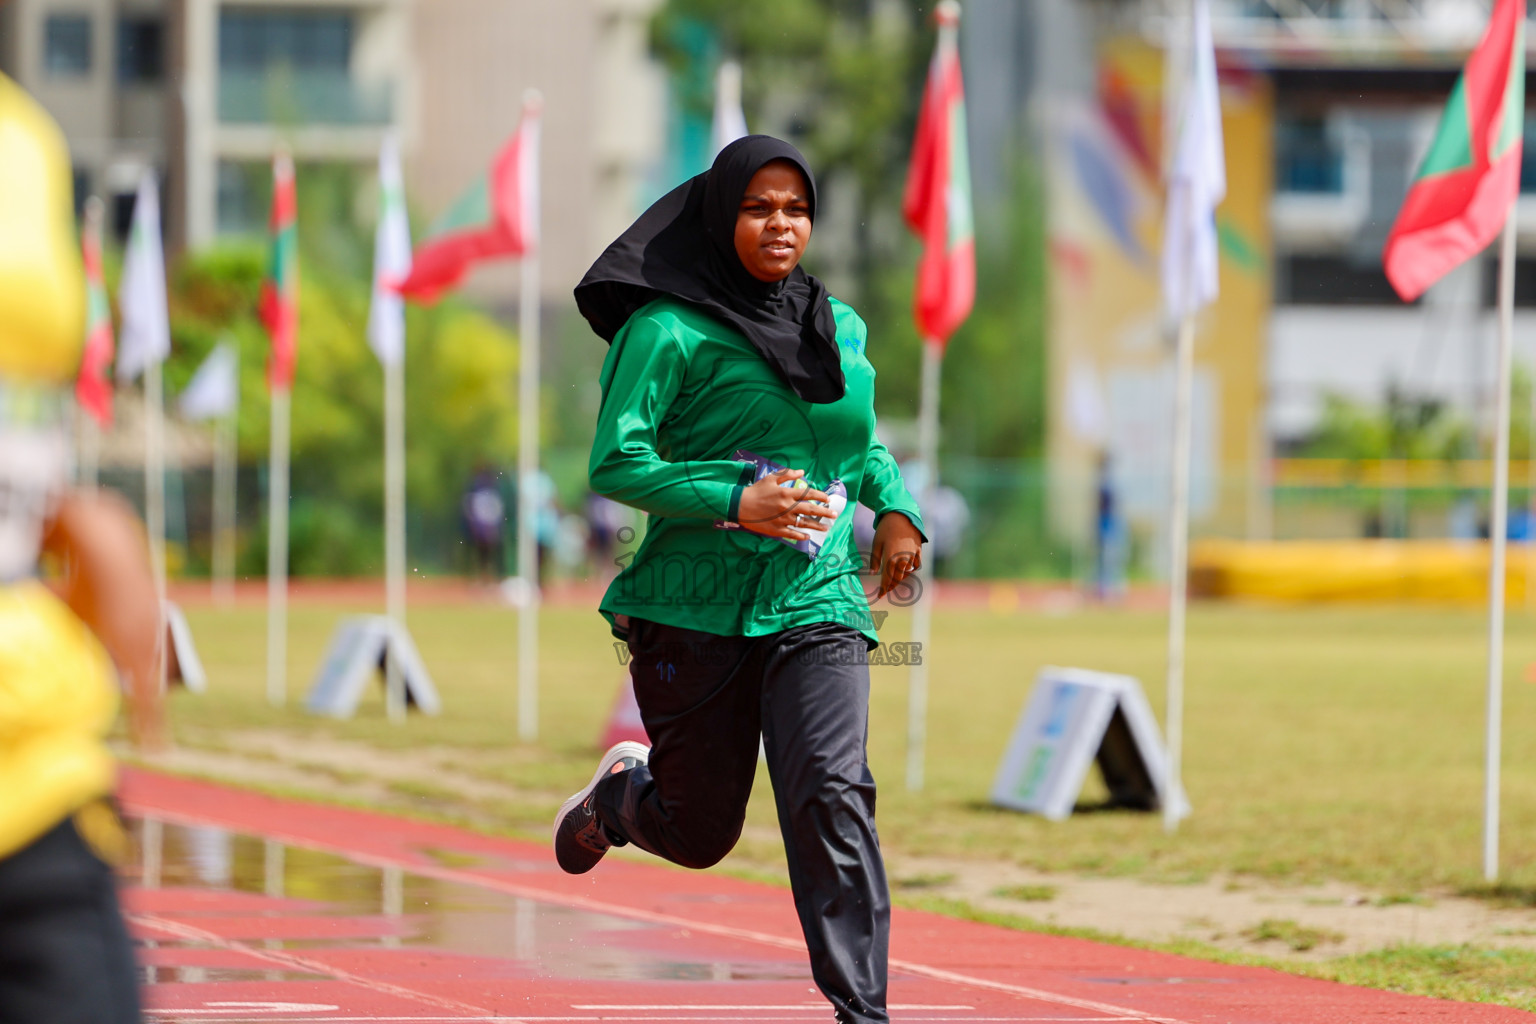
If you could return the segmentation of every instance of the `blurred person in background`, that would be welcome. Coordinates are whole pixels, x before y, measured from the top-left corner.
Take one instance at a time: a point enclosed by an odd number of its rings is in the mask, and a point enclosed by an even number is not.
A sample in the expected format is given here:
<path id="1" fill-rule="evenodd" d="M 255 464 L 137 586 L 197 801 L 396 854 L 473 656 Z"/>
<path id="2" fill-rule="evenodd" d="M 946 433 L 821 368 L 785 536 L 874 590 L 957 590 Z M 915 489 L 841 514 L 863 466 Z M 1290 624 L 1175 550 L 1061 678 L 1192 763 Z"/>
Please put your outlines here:
<path id="1" fill-rule="evenodd" d="M 1100 601 L 1118 600 L 1123 594 L 1126 556 L 1126 531 L 1113 471 L 1112 458 L 1107 451 L 1100 455 L 1097 465 L 1094 531 L 1095 541 L 1095 562 L 1094 595 Z"/>
<path id="2" fill-rule="evenodd" d="M 588 495 L 585 512 L 588 530 L 588 552 L 592 565 L 592 578 L 607 583 L 616 572 L 615 554 L 619 538 L 619 531 L 629 524 L 629 512 L 624 506 L 594 492 Z"/>
<path id="3" fill-rule="evenodd" d="M 461 520 L 466 538 L 471 546 L 471 575 L 473 579 L 497 582 L 504 576 L 503 543 L 506 521 L 506 504 L 501 493 L 498 475 L 489 466 L 481 464 L 467 486 L 461 502 Z"/>
<path id="4" fill-rule="evenodd" d="M 561 538 L 562 511 L 553 479 L 544 469 L 538 468 L 535 477 L 535 537 L 537 549 L 538 578 L 541 588 L 549 578 L 551 566 L 558 562 L 557 554 Z"/>
<path id="5" fill-rule="evenodd" d="M 813 175 L 799 150 L 770 136 L 747 136 L 723 148 L 710 169 L 664 196 L 606 250 L 576 289 L 577 306 L 610 348 L 601 373 L 602 399 L 589 467 L 591 489 L 649 514 L 647 537 L 599 604 L 616 637 L 628 643 L 635 696 L 652 746 L 621 742 L 604 754 L 590 783 L 561 806 L 553 830 L 557 861 L 570 874 L 592 870 L 611 846 L 630 843 L 676 864 L 699 869 L 715 864 L 737 844 L 763 743 L 813 978 L 841 1022 L 885 1023 L 890 901 L 874 820 L 875 786 L 866 757 L 870 648 L 877 643 L 849 515 L 832 508 L 831 487 L 877 512 L 873 554 L 882 567 L 882 596 L 921 565 L 921 517 L 890 452 L 875 438 L 874 371 L 865 354 L 866 329 L 859 316 L 798 267 L 818 208 Z"/>
<path id="6" fill-rule="evenodd" d="M 924 524 L 929 543 L 929 554 L 935 561 L 930 576 L 953 574 L 953 563 L 963 550 L 971 519 L 969 504 L 959 490 L 941 483 L 928 490 L 928 469 L 920 458 L 900 460 L 901 474 L 914 494 L 922 495 Z M 916 592 L 908 592 L 906 597 L 915 599 Z M 856 534 L 861 530 L 857 518 L 855 524 Z"/>
<path id="7" fill-rule="evenodd" d="M 160 617 L 144 531 L 119 498 L 70 492 L 70 388 L 84 335 L 86 303 L 82 266 L 73 231 L 69 154 L 55 122 L 16 85 L 0 74 L 0 880 L 0 1021 L 126 1024 L 140 1020 L 136 970 L 109 863 L 125 856 L 127 838 L 113 806 L 114 764 L 104 740 L 116 716 L 120 687 L 128 692 L 130 736 L 141 752 L 162 750 Z M 39 579 L 45 559 L 57 569 L 55 590 Z"/>

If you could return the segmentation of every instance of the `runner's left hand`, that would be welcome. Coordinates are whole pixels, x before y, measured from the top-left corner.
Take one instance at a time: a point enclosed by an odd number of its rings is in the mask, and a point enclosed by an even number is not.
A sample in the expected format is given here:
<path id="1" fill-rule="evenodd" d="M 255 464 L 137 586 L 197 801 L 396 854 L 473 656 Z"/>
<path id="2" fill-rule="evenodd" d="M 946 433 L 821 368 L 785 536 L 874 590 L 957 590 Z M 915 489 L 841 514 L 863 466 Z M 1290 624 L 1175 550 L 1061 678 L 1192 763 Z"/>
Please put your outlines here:
<path id="1" fill-rule="evenodd" d="M 880 586 L 875 598 L 877 601 L 922 566 L 922 536 L 913 522 L 900 512 L 890 512 L 883 516 L 877 525 L 871 553 L 871 566 L 880 570 Z"/>

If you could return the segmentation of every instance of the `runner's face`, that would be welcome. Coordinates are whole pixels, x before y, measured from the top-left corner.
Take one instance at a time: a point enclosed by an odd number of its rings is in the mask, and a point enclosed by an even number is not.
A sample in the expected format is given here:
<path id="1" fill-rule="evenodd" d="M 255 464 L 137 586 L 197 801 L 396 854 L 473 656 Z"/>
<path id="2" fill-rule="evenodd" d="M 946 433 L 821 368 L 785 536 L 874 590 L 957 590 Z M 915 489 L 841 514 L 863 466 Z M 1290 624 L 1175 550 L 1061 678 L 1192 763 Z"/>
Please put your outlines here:
<path id="1" fill-rule="evenodd" d="M 774 283 L 787 277 L 799 263 L 811 234 L 811 221 L 808 186 L 802 173 L 794 165 L 784 161 L 774 161 L 759 169 L 748 184 L 739 206 L 734 236 L 735 249 L 745 269 L 757 280 Z"/>

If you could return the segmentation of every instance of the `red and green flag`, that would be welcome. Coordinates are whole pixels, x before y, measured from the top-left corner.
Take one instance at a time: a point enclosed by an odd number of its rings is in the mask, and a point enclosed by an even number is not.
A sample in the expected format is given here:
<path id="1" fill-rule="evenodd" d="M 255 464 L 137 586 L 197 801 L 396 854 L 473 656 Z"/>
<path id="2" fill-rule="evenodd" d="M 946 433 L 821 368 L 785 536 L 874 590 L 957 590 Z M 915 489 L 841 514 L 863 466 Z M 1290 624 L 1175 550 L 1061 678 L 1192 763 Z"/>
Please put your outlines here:
<path id="1" fill-rule="evenodd" d="M 271 346 L 268 368 L 268 381 L 271 391 L 291 389 L 295 367 L 298 323 L 298 257 L 296 227 L 296 188 L 293 162 L 289 153 L 281 152 L 274 159 L 274 183 L 270 222 L 271 246 L 267 276 L 263 283 L 259 309 L 260 317 L 269 335 Z"/>
<path id="2" fill-rule="evenodd" d="M 413 255 L 410 274 L 394 286 L 397 292 L 412 301 L 429 304 L 457 285 L 475 263 L 498 258 L 527 256 L 537 249 L 538 169 L 540 102 L 532 96 L 524 101 L 520 124 L 511 139 L 499 152 L 490 171 L 471 186 L 430 230 L 426 239 Z"/>
<path id="3" fill-rule="evenodd" d="M 942 346 L 971 311 L 975 292 L 975 255 L 964 95 L 958 44 L 959 5 L 953 0 L 944 0 L 937 7 L 939 34 L 923 95 L 903 205 L 903 215 L 910 228 L 922 239 L 924 250 L 918 267 L 915 300 L 915 318 L 921 334 L 928 342 Z"/>
<path id="4" fill-rule="evenodd" d="M 79 406 L 104 428 L 110 425 L 113 417 L 113 391 L 108 379 L 108 367 L 114 356 L 114 340 L 110 309 L 102 269 L 102 237 L 103 207 L 100 198 L 93 197 L 86 203 L 82 234 L 82 250 L 87 292 L 87 326 L 80 370 L 76 383 L 76 396 Z"/>
<path id="5" fill-rule="evenodd" d="M 1412 301 L 1453 268 L 1484 249 L 1499 232 L 1518 196 L 1523 139 L 1525 58 L 1525 0 L 1496 0 L 1488 26 L 1451 93 L 1433 141 L 1415 177 L 1384 249 L 1386 276 L 1404 301 Z"/>

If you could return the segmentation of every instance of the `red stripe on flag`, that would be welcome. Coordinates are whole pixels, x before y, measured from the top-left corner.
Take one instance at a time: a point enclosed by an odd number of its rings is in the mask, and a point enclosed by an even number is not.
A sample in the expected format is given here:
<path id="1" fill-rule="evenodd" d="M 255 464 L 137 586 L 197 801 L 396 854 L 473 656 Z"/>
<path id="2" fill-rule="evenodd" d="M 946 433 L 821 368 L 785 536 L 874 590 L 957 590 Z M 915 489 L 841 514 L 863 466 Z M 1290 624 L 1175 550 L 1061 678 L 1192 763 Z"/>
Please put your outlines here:
<path id="1" fill-rule="evenodd" d="M 462 281 L 474 263 L 505 252 L 506 239 L 493 228 L 449 234 L 427 243 L 413 255 L 411 272 L 406 279 L 392 285 L 393 289 L 408 300 L 422 304 L 431 304 Z"/>
<path id="2" fill-rule="evenodd" d="M 968 203 L 969 183 L 951 180 L 962 155 L 951 151 L 957 135 L 953 118 L 964 116 L 963 80 L 953 26 L 941 26 L 941 38 L 931 63 L 921 107 L 903 203 L 903 218 L 923 242 L 924 250 L 918 267 L 913 313 L 923 338 L 942 346 L 970 312 L 974 302 L 975 282 L 974 245 L 969 238 L 960 239 L 952 246 L 951 197 L 962 188 Z"/>
<path id="3" fill-rule="evenodd" d="M 420 304 L 431 304 L 462 281 L 476 263 L 498 258 L 526 256 L 536 248 L 535 198 L 537 187 L 537 136 L 539 108 L 536 102 L 525 102 L 521 123 L 511 139 L 498 152 L 489 177 L 491 219 L 488 224 L 431 239 L 413 254 L 411 271 L 404 280 L 388 285 L 403 297 Z"/>
<path id="4" fill-rule="evenodd" d="M 82 254 L 88 294 L 89 321 L 75 391 L 77 403 L 104 428 L 111 424 L 113 417 L 113 390 L 108 378 L 108 368 L 114 353 L 114 341 L 111 319 L 106 297 L 100 243 L 101 222 L 100 201 L 93 198 L 87 212 L 82 239 Z"/>
<path id="5" fill-rule="evenodd" d="M 298 313 L 295 301 L 281 294 L 271 282 L 265 282 L 263 287 L 259 305 L 259 316 L 269 335 L 271 345 L 268 366 L 268 388 L 274 390 L 291 388 L 296 368 L 296 344 L 298 324 Z"/>
<path id="6" fill-rule="evenodd" d="M 81 368 L 76 383 L 75 393 L 78 404 L 104 428 L 110 426 L 113 418 L 113 392 L 107 377 L 108 367 L 112 357 L 113 341 L 110 324 L 106 324 L 92 331 L 86 340 L 82 355 Z"/>
<path id="7" fill-rule="evenodd" d="M 274 160 L 274 187 L 270 221 L 271 233 L 271 256 L 267 278 L 264 282 L 258 308 L 260 317 L 268 332 L 271 344 L 268 366 L 268 382 L 270 390 L 291 389 L 295 371 L 298 324 L 298 263 L 296 229 L 296 183 L 291 157 L 281 152 Z"/>
<path id="8" fill-rule="evenodd" d="M 1519 187 L 1522 152 L 1517 148 L 1492 165 L 1446 175 L 1412 189 L 1399 215 L 1398 224 L 1424 224 L 1416 228 L 1395 228 L 1387 243 L 1385 270 L 1391 284 L 1404 301 L 1415 300 L 1444 275 L 1487 246 L 1498 233 Z"/>
<path id="9" fill-rule="evenodd" d="M 1492 148 L 1502 132 L 1505 100 L 1512 71 L 1523 75 L 1523 55 L 1516 52 L 1521 42 L 1526 9 L 1525 0 L 1497 0 L 1486 32 L 1467 62 L 1463 76 L 1472 166 L 1415 180 L 1389 234 L 1383 253 L 1385 274 L 1403 300 L 1412 301 L 1453 268 L 1484 249 L 1500 231 L 1518 195 L 1522 147 L 1518 139 L 1510 151 L 1493 160 Z"/>

